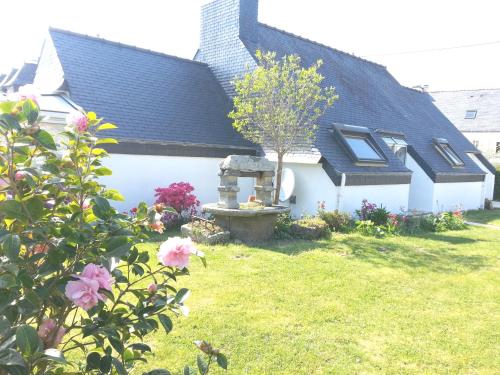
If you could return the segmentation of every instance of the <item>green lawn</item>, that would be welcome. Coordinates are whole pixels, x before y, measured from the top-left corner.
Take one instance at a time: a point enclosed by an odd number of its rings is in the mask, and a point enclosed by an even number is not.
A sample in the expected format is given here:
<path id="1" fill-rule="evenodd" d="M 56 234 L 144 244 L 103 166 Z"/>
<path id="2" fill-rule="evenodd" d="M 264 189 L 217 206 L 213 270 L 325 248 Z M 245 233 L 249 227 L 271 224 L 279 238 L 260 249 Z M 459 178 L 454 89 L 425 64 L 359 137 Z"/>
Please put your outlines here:
<path id="1" fill-rule="evenodd" d="M 480 210 L 468 211 L 465 216 L 467 220 L 480 223 L 500 226 L 500 209 L 496 209 L 492 210 Z"/>
<path id="2" fill-rule="evenodd" d="M 187 363 L 193 364 L 197 351 L 192 342 L 199 339 L 206 339 L 222 349 L 229 359 L 229 374 L 500 374 L 500 236 L 498 231 L 481 228 L 469 228 L 462 231 L 380 239 L 368 238 L 357 235 L 334 235 L 331 240 L 314 242 L 272 242 L 258 246 L 232 245 L 211 247 L 199 246 L 207 254 L 208 268 L 204 269 L 198 261 L 193 262 L 190 276 L 179 281 L 193 291 L 188 303 L 191 310 L 189 317 L 176 318 L 174 331 L 169 335 L 160 332 L 149 338 L 156 354 L 144 368 L 166 367 L 175 370 Z"/>

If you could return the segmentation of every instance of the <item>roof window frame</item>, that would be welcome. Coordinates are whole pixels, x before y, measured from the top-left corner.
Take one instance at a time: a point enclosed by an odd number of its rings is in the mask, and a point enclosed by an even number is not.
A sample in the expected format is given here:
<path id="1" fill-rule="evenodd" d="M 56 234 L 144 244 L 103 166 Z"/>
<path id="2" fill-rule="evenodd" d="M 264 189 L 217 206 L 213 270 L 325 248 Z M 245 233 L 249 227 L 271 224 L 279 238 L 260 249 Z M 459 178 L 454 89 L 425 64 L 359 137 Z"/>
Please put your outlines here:
<path id="1" fill-rule="evenodd" d="M 436 149 L 453 168 L 462 168 L 466 165 L 463 160 L 454 149 L 450 144 L 448 140 L 444 138 L 434 138 L 433 141 Z M 457 158 L 458 162 L 454 160 L 452 160 Z"/>
<path id="2" fill-rule="evenodd" d="M 471 110 L 466 110 L 466 112 L 464 118 L 464 119 L 469 120 L 473 120 L 477 118 L 477 109 L 469 109 Z M 470 114 L 472 115 L 469 115 Z"/>

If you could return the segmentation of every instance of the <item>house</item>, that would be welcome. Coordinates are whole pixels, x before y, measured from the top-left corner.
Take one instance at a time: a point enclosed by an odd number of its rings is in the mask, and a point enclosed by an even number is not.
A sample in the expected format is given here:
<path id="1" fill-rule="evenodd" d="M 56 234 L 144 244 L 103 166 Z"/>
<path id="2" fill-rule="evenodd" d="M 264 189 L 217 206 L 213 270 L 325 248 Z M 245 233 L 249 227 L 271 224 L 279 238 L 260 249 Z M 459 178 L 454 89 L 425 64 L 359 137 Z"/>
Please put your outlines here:
<path id="1" fill-rule="evenodd" d="M 25 62 L 19 69 L 15 68 L 11 69 L 9 73 L 0 78 L 0 91 L 6 93 L 12 93 L 17 91 L 21 87 L 27 84 L 31 84 L 34 79 L 37 67 L 37 64 L 32 62 Z"/>
<path id="2" fill-rule="evenodd" d="M 434 103 L 448 118 L 493 164 L 500 165 L 500 89 L 480 89 L 478 90 L 442 91 L 430 93 L 434 101 Z"/>
<path id="3" fill-rule="evenodd" d="M 321 72 L 325 77 L 324 84 L 335 86 L 341 99 L 320 119 L 314 147 L 286 156 L 285 163 L 295 174 L 295 190 L 289 204 L 294 215 L 316 212 L 318 201 L 325 201 L 327 208 L 353 212 L 364 199 L 383 205 L 395 213 L 403 209 L 434 211 L 458 208 L 471 209 L 483 207 L 485 198 L 491 198 L 494 178 L 491 164 L 436 107 L 428 94 L 401 86 L 383 66 L 258 22 L 258 0 L 214 0 L 202 8 L 201 43 L 193 61 L 57 29 L 50 29 L 39 60 L 34 84 L 46 93 L 44 100 L 51 100 L 41 109 L 49 115 L 45 124 L 57 130 L 65 113 L 75 107 L 91 110 L 120 126 L 113 134 L 121 143 L 108 149 L 112 154 L 107 164 L 114 170 L 114 176 L 105 179 L 109 185 L 122 191 L 129 207 L 140 200 L 152 201 L 153 188 L 177 181 L 187 181 L 193 184 L 202 203 L 217 201 L 218 161 L 230 154 L 257 154 L 263 151 L 246 141 L 233 130 L 227 116 L 231 108 L 232 79 L 255 65 L 255 50 L 274 51 L 280 55 L 299 54 L 307 66 L 322 58 Z M 252 180 L 241 186 L 239 199 L 244 200 L 252 191 Z"/>

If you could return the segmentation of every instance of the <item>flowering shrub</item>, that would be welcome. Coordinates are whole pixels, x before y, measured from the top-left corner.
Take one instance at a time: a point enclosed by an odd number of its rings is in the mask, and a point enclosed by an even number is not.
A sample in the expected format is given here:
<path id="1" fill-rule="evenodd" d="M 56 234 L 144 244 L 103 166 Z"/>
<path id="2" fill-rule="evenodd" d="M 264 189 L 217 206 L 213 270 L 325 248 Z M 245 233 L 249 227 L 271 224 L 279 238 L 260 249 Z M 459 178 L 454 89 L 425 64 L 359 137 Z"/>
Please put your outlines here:
<path id="1" fill-rule="evenodd" d="M 368 202 L 366 199 L 364 199 L 360 210 L 356 210 L 357 215 L 361 221 L 367 221 L 367 220 L 371 221 L 376 225 L 382 226 L 386 225 L 389 217 L 389 212 L 383 207 L 378 207 L 376 204 Z"/>
<path id="2" fill-rule="evenodd" d="M 455 211 L 443 212 L 441 213 L 428 215 L 423 218 L 421 222 L 421 227 L 422 229 L 434 232 L 442 232 L 450 230 L 460 230 L 465 228 L 465 223 L 462 211 L 457 210 Z"/>
<path id="3" fill-rule="evenodd" d="M 175 237 L 162 244 L 158 256 L 159 264 L 152 266 L 147 252 L 135 246 L 145 239 L 156 223 L 159 207 L 149 208 L 142 202 L 132 215 L 116 212 L 109 200 L 121 200 L 123 196 L 99 183 L 98 177 L 111 174 L 110 170 L 102 165 L 102 159 L 106 154 L 102 144 L 116 143 L 113 139 L 96 137 L 100 131 L 116 128 L 112 124 L 104 123 L 92 112 L 70 114 L 60 146 L 56 145 L 51 135 L 39 126 L 39 109 L 35 98 L 26 95 L 15 101 L 0 102 L 0 270 L 0 374 L 64 374 L 68 366 L 74 374 L 128 374 L 137 361 L 146 362 L 145 353 L 152 351 L 145 341 L 146 335 L 162 327 L 168 334 L 173 328 L 171 316 L 182 314 L 189 290 L 174 285 L 178 278 L 188 274 L 187 266 L 192 255 L 204 256 L 189 242 Z M 217 363 L 226 365 L 224 355 L 216 353 Z M 148 374 L 167 374 L 167 370 L 154 370 Z M 205 364 L 205 360 L 200 357 L 198 363 Z"/>
<path id="4" fill-rule="evenodd" d="M 155 189 L 156 204 L 161 204 L 167 207 L 171 207 L 176 212 L 169 211 L 164 214 L 163 219 L 167 224 L 188 219 L 197 212 L 200 203 L 196 196 L 193 193 L 194 187 L 188 183 L 185 182 L 171 183 L 168 187 Z"/>

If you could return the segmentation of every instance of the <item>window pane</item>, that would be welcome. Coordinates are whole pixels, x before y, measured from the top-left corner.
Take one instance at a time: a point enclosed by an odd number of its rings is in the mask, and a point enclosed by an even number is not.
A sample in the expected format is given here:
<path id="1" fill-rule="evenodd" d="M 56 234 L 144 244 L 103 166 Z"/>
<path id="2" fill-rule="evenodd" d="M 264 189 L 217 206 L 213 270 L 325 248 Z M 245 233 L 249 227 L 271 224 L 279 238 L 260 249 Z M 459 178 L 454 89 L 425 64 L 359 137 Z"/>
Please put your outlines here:
<path id="1" fill-rule="evenodd" d="M 347 142 L 353 151 L 357 158 L 361 159 L 382 160 L 380 156 L 373 148 L 368 142 L 365 138 L 351 137 L 345 137 Z"/>
<path id="2" fill-rule="evenodd" d="M 475 119 L 477 114 L 477 110 L 467 110 L 465 115 L 465 119 Z"/>
<path id="3" fill-rule="evenodd" d="M 396 157 L 405 165 L 406 159 L 407 150 L 405 146 L 398 146 L 398 147 L 395 152 Z"/>
<path id="4" fill-rule="evenodd" d="M 392 138 L 390 137 L 384 137 L 382 138 L 386 144 L 390 147 L 397 142 Z"/>
<path id="5" fill-rule="evenodd" d="M 448 144 L 441 144 L 442 149 L 445 153 L 451 160 L 455 165 L 462 165 L 463 163 L 457 154 L 452 150 Z"/>

